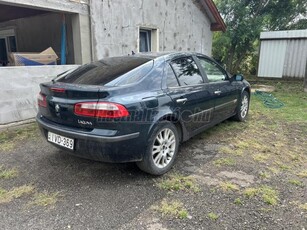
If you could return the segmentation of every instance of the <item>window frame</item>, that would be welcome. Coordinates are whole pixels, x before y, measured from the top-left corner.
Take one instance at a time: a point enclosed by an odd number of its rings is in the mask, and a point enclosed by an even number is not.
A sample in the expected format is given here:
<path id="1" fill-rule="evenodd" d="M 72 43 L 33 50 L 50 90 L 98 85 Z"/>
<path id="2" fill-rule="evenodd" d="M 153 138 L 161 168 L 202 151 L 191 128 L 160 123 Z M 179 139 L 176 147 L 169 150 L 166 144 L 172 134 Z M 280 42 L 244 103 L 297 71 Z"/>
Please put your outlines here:
<path id="1" fill-rule="evenodd" d="M 11 28 L 12 27 L 8 28 L 0 28 L 0 39 L 4 39 L 6 52 L 7 59 L 7 63 L 9 60 L 9 53 L 12 52 L 18 52 L 18 47 L 17 38 L 15 30 L 15 28 Z M 14 37 L 15 39 L 15 43 L 16 51 L 12 51 L 9 39 L 10 37 Z"/>
<path id="2" fill-rule="evenodd" d="M 193 55 L 189 55 L 187 56 L 182 56 L 174 58 L 167 63 L 171 66 L 171 67 L 173 71 L 179 85 L 178 87 L 170 87 L 172 88 L 176 88 L 181 87 L 179 88 L 186 87 L 197 86 L 202 85 L 206 83 L 206 79 L 204 78 L 204 74 L 202 69 L 200 67 L 198 62 Z M 175 71 L 172 65 L 171 64 L 172 62 L 183 58 L 190 58 L 194 61 L 196 65 L 199 70 L 200 75 L 203 81 L 203 82 L 198 84 L 184 85 L 181 84 L 176 72 Z M 166 85 L 167 83 L 167 79 L 166 79 L 165 83 L 166 81 Z"/>
<path id="3" fill-rule="evenodd" d="M 141 29 L 139 31 L 139 52 L 151 52 L 151 43 L 152 45 L 151 36 L 152 38 L 151 34 L 151 30 Z M 142 33 L 146 35 L 145 36 L 146 44 L 145 44 L 147 51 L 142 51 L 140 50 L 141 46 L 141 35 Z"/>
<path id="4" fill-rule="evenodd" d="M 226 82 L 230 80 L 230 77 L 227 71 L 218 63 L 213 59 L 209 58 L 205 56 L 199 55 L 196 56 L 197 62 L 198 64 L 203 73 L 206 83 L 210 83 L 209 84 L 213 83 Z M 208 62 L 213 64 L 222 72 L 225 77 L 225 80 L 221 81 L 210 82 L 207 75 L 206 71 L 202 66 L 200 62 L 201 60 L 199 59 L 203 59 Z"/>
<path id="5" fill-rule="evenodd" d="M 159 52 L 159 31 L 158 27 L 152 26 L 139 26 L 138 29 L 138 40 L 137 45 L 138 43 L 137 51 L 142 53 L 143 52 Z M 148 51 L 140 51 L 141 44 L 141 33 L 146 33 L 146 39 L 148 44 L 147 45 Z"/>
<path id="6" fill-rule="evenodd" d="M 168 88 L 177 88 L 181 87 L 180 83 L 176 74 L 171 64 L 171 61 L 169 61 L 165 63 L 164 70 L 164 77 L 165 87 Z M 170 69 L 171 69 L 178 84 L 178 86 L 168 86 L 167 84 L 167 80 L 168 76 L 167 71 L 166 73 L 168 67 L 170 67 Z"/>

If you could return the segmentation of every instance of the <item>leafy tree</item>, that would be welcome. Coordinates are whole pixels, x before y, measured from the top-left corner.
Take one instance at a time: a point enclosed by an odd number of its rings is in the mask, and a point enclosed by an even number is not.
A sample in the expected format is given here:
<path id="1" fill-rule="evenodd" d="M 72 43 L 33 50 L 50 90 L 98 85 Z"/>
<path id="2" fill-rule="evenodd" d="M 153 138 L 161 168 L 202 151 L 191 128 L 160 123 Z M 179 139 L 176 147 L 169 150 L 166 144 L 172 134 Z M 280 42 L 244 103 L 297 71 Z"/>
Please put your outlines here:
<path id="1" fill-rule="evenodd" d="M 214 0 L 227 26 L 227 31 L 224 33 L 219 32 L 214 35 L 213 44 L 213 56 L 219 61 L 226 64 L 227 69 L 231 72 L 234 73 L 241 71 L 247 72 L 252 74 L 256 73 L 256 66 L 258 59 L 258 52 L 260 32 L 267 30 L 307 29 L 307 0 L 219 0 Z"/>

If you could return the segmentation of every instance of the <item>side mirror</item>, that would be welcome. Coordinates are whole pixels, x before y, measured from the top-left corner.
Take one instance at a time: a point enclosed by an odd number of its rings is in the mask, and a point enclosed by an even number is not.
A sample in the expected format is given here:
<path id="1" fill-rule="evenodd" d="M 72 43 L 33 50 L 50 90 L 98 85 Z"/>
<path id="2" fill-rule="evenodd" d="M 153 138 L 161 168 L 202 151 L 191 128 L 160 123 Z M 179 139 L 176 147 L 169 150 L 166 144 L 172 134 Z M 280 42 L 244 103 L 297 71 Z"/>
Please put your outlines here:
<path id="1" fill-rule="evenodd" d="M 236 74 L 232 76 L 232 80 L 235 81 L 243 81 L 244 78 L 242 74 Z"/>

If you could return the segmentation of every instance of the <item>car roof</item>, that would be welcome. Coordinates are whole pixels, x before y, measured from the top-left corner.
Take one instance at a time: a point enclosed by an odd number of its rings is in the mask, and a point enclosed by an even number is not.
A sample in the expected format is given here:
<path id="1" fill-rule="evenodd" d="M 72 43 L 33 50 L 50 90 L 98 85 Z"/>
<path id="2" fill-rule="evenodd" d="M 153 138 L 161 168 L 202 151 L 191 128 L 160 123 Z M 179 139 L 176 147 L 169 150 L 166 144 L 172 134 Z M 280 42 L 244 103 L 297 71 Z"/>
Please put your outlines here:
<path id="1" fill-rule="evenodd" d="M 156 59 L 160 57 L 164 57 L 166 59 L 170 59 L 178 57 L 183 56 L 197 55 L 206 56 L 206 55 L 200 53 L 192 52 L 172 52 L 168 51 L 164 52 L 146 52 L 138 53 L 134 55 L 131 56 L 140 57 L 151 59 Z"/>
<path id="2" fill-rule="evenodd" d="M 166 61 L 171 60 L 182 57 L 195 55 L 200 56 L 207 57 L 205 58 L 212 59 L 210 57 L 200 53 L 192 52 L 178 52 L 172 51 L 174 52 L 169 51 L 166 51 L 162 52 L 142 52 L 134 54 L 122 56 L 108 57 L 102 59 L 94 63 L 98 64 L 110 61 L 111 62 L 112 62 L 117 59 L 122 59 L 122 61 L 134 59 L 153 60 L 158 61 L 158 60 L 162 61 L 162 60 Z"/>

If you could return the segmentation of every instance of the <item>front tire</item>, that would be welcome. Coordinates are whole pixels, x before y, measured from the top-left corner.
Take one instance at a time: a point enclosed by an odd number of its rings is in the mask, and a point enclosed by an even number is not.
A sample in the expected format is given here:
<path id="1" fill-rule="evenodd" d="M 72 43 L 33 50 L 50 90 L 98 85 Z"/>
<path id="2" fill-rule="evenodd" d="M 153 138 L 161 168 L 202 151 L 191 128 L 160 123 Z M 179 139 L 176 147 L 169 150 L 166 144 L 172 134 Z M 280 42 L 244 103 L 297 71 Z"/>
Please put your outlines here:
<path id="1" fill-rule="evenodd" d="M 250 97 L 248 92 L 247 91 L 243 91 L 243 94 L 242 92 L 240 103 L 237 108 L 236 114 L 233 118 L 238 121 L 245 121 L 247 117 L 249 109 Z"/>
<path id="2" fill-rule="evenodd" d="M 144 157 L 142 161 L 136 163 L 139 168 L 143 171 L 153 175 L 161 175 L 169 171 L 173 165 L 178 151 L 179 143 L 179 136 L 178 131 L 175 125 L 168 121 L 163 121 L 158 124 L 154 129 L 148 141 L 147 148 Z"/>

